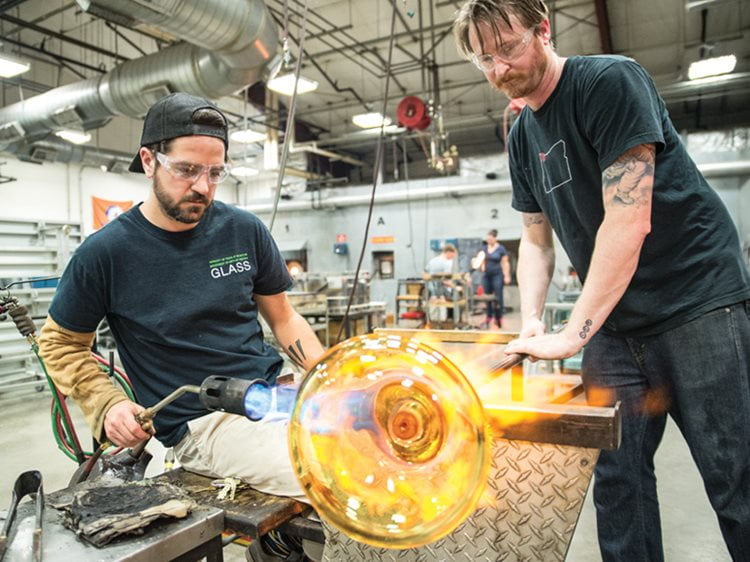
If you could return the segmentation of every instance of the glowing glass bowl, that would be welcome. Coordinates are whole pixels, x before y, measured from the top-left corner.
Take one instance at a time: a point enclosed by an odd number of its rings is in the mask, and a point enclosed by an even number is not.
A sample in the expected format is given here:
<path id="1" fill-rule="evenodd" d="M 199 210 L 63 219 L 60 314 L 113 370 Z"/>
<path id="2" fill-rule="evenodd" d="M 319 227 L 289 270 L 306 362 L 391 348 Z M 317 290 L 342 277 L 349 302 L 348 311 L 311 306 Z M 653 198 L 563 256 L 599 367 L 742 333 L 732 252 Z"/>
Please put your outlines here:
<path id="1" fill-rule="evenodd" d="M 289 440 L 292 462 L 299 481 L 313 506 L 323 518 L 350 537 L 371 545 L 389 548 L 409 548 L 423 545 L 447 535 L 472 513 L 485 487 L 490 463 L 490 452 L 482 405 L 473 388 L 458 368 L 445 357 L 426 345 L 404 337 L 391 335 L 368 335 L 347 340 L 331 349 L 309 373 L 301 384 L 290 422 Z"/>

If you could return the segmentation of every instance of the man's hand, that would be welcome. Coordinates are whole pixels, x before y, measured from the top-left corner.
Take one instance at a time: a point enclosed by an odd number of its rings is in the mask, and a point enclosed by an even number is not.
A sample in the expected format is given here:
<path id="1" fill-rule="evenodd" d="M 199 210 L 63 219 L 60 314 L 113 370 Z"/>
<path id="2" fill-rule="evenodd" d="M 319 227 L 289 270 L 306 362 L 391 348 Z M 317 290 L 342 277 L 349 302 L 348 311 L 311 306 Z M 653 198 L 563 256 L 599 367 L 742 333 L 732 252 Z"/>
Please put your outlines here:
<path id="1" fill-rule="evenodd" d="M 519 334 L 520 339 L 528 338 L 543 335 L 546 331 L 546 327 L 544 323 L 539 319 L 536 318 L 523 321 L 521 330 Z"/>
<path id="2" fill-rule="evenodd" d="M 567 329 L 562 332 L 553 334 L 535 335 L 529 337 L 522 337 L 509 343 L 503 351 L 507 354 L 515 353 L 528 355 L 531 359 L 562 359 L 570 357 L 574 355 L 582 348 L 584 341 L 579 338 L 577 338 L 575 334 L 571 335 Z"/>
<path id="3" fill-rule="evenodd" d="M 146 409 L 140 405 L 126 399 L 115 404 L 106 412 L 104 423 L 105 434 L 110 441 L 116 445 L 124 447 L 132 447 L 149 438 L 149 434 L 145 432 L 135 418 L 136 414 Z"/>

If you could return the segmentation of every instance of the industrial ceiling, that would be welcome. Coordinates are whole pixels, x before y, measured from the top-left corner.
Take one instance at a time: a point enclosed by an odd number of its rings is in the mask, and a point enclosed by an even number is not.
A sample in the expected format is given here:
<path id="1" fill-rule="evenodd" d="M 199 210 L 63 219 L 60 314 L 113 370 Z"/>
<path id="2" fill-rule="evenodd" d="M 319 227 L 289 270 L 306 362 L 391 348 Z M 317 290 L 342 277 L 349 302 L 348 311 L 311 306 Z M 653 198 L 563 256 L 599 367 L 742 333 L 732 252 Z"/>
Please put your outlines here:
<path id="1" fill-rule="evenodd" d="M 121 67 L 135 69 L 143 57 L 159 58 L 160 69 L 188 47 L 198 49 L 194 62 L 176 61 L 199 74 L 182 83 L 211 93 L 239 129 L 244 123 L 269 131 L 282 143 L 290 98 L 267 96 L 264 84 L 288 36 L 292 68 L 299 57 L 303 76 L 319 82 L 317 90 L 296 96 L 294 146 L 306 148 L 308 178 L 345 176 L 349 182 L 368 181 L 379 131 L 364 131 L 351 123 L 352 115 L 383 110 L 387 93 L 386 115 L 396 122 L 399 101 L 413 95 L 439 110 L 446 146 L 455 145 L 459 158 L 495 153 L 503 150 L 503 118 L 509 100 L 489 87 L 480 71 L 458 56 L 450 29 L 459 0 L 219 0 L 212 25 L 202 29 L 195 11 L 213 4 L 205 0 L 0 0 L 1 49 L 31 61 L 31 71 L 2 81 L 0 141 L 5 133 L 6 149 L 28 159 L 34 153 L 43 160 L 47 151 L 60 161 L 65 151 L 55 150 L 54 130 L 70 112 L 55 106 L 53 118 L 10 128 L 8 121 L 18 114 L 19 102 L 44 94 L 59 101 L 60 86 L 96 82 L 106 76 L 110 82 L 99 88 L 103 101 L 84 100 L 97 110 L 76 111 L 93 139 L 73 153 L 106 158 L 133 154 L 137 150 L 142 109 L 161 93 L 181 88 L 167 69 L 167 78 L 140 85 L 141 73 L 152 72 L 155 64 L 141 64 L 137 74 L 120 71 Z M 750 125 L 750 4 L 744 0 L 550 0 L 555 47 L 561 55 L 615 53 L 633 57 L 651 71 L 679 130 L 690 131 Z M 447 171 L 425 165 L 440 124 L 436 118 L 423 133 L 396 128 L 384 142 L 386 169 L 409 162 L 413 175 L 438 175 Z M 737 68 L 719 79 L 688 80 L 687 67 L 696 59 L 734 53 Z M 262 161 L 263 143 L 234 148 L 234 152 Z M 248 26 L 263 39 L 263 45 L 248 42 L 241 29 Z M 137 103 L 125 99 L 139 88 Z M 138 16 L 142 12 L 154 15 L 149 22 Z M 209 54 L 220 48 L 218 60 Z"/>

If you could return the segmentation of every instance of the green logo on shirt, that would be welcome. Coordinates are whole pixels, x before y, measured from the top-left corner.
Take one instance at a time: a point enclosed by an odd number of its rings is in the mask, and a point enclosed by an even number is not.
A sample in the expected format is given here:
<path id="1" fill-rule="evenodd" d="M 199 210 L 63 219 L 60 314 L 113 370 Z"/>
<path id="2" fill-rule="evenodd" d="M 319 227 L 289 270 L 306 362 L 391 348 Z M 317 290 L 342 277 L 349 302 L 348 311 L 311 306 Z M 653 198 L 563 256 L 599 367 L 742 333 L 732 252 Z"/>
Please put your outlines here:
<path id="1" fill-rule="evenodd" d="M 252 267 L 248 259 L 248 253 L 240 253 L 209 261 L 210 273 L 213 278 L 217 279 L 238 273 L 251 271 Z"/>

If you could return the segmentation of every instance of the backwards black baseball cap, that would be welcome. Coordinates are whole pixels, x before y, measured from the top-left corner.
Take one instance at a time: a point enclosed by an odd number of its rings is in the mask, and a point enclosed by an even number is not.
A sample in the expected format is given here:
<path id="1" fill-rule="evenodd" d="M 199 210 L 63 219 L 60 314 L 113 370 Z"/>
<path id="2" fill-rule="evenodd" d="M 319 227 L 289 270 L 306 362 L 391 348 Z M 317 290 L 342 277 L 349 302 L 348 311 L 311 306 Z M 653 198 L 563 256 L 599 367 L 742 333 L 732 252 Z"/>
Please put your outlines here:
<path id="1" fill-rule="evenodd" d="M 140 147 L 148 146 L 183 136 L 200 135 L 211 136 L 221 139 L 228 148 L 228 133 L 227 120 L 223 113 L 213 103 L 206 99 L 186 93 L 179 92 L 170 94 L 158 100 L 148 111 L 146 115 L 140 143 Z M 223 119 L 223 126 L 218 126 L 192 123 L 195 112 L 202 109 L 211 109 L 217 111 Z M 138 152 L 128 168 L 130 172 L 144 173 L 140 156 Z"/>

